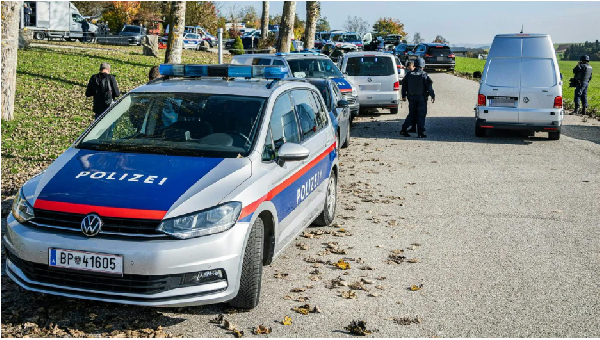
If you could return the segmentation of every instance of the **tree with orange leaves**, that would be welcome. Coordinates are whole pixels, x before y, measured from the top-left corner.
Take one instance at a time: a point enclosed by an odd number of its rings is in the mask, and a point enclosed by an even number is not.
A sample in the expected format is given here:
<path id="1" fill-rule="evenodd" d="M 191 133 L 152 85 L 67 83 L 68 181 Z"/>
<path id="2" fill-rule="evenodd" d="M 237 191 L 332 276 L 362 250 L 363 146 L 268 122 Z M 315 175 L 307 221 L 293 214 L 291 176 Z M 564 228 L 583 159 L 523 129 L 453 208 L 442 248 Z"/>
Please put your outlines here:
<path id="1" fill-rule="evenodd" d="M 141 1 L 111 1 L 110 8 L 104 12 L 103 17 L 107 22 L 112 32 L 119 32 L 122 28 L 124 24 L 131 24 L 136 17 L 140 9 L 141 5 Z"/>

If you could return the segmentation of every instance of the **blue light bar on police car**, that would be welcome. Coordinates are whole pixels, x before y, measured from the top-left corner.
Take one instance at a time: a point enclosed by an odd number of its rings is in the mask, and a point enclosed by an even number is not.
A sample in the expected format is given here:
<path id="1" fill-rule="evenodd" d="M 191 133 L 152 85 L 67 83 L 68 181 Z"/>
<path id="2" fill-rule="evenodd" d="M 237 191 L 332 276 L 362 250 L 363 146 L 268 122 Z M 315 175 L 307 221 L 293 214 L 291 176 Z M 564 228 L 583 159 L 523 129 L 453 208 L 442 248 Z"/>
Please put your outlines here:
<path id="1" fill-rule="evenodd" d="M 218 65 L 211 65 L 191 64 L 187 65 L 179 64 L 160 64 L 159 69 L 160 75 L 167 76 L 190 77 L 217 77 L 240 78 L 254 78 L 277 79 L 284 79 L 288 74 L 288 69 L 284 66 L 260 66 L 234 65 L 230 64 Z"/>

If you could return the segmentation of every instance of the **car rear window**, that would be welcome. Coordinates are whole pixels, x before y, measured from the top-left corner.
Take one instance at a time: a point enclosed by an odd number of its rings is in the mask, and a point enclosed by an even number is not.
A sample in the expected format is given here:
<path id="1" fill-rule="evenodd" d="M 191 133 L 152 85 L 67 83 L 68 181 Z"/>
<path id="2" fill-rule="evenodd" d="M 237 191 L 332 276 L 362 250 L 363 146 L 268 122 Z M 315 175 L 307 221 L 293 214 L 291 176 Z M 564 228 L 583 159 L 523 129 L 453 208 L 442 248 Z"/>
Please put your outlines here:
<path id="1" fill-rule="evenodd" d="M 349 76 L 388 76 L 396 74 L 391 57 L 385 56 L 365 56 L 361 57 L 354 57 L 348 58 L 346 69 Z"/>
<path id="2" fill-rule="evenodd" d="M 435 56 L 447 56 L 450 54 L 452 54 L 451 48 L 446 46 L 442 46 L 438 47 L 434 46 L 433 47 L 429 47 L 428 52 L 428 54 Z"/>

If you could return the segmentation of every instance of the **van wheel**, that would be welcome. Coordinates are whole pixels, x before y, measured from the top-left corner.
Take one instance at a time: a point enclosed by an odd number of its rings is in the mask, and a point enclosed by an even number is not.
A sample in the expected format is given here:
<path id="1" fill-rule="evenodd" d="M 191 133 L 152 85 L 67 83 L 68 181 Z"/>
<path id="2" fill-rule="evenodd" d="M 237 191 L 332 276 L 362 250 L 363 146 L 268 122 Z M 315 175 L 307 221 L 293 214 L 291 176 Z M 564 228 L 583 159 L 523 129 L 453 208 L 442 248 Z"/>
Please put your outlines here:
<path id="1" fill-rule="evenodd" d="M 348 122 L 348 126 L 346 136 L 346 140 L 345 138 L 344 142 L 341 147 L 343 148 L 347 148 L 349 146 L 350 136 L 350 125 Z"/>
<path id="2" fill-rule="evenodd" d="M 397 107 L 395 108 L 391 108 L 390 111 L 391 114 L 398 114 L 398 109 Z"/>
<path id="3" fill-rule="evenodd" d="M 36 32 L 34 35 L 34 39 L 39 40 L 44 40 L 45 36 L 46 35 L 42 32 Z"/>
<path id="4" fill-rule="evenodd" d="M 548 138 L 551 140 L 559 140 L 560 138 L 560 131 L 555 131 L 557 132 L 549 132 L 548 134 Z"/>
<path id="5" fill-rule="evenodd" d="M 258 217 L 252 227 L 244 253 L 239 291 L 236 297 L 229 302 L 232 307 L 244 309 L 251 309 L 258 306 L 261 288 L 263 266 L 264 232 L 264 221 Z"/>
<path id="6" fill-rule="evenodd" d="M 321 213 L 313 223 L 320 226 L 326 226 L 330 225 L 333 221 L 335 214 L 337 199 L 337 179 L 335 174 L 332 169 L 328 183 L 325 202 L 323 211 Z"/>
<path id="7" fill-rule="evenodd" d="M 475 130 L 475 136 L 478 137 L 486 137 L 487 130 L 476 125 Z"/>

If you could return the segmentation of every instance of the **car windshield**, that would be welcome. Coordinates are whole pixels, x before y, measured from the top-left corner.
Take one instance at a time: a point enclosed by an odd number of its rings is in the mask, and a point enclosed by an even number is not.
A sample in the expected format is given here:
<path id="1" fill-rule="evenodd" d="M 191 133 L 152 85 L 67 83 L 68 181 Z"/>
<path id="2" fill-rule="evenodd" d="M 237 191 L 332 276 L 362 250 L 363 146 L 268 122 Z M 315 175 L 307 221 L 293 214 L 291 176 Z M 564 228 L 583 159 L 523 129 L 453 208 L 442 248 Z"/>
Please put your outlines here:
<path id="1" fill-rule="evenodd" d="M 385 37 L 384 40 L 385 43 L 393 43 L 398 42 L 400 41 L 400 37 L 396 36 L 387 36 L 389 37 Z"/>
<path id="2" fill-rule="evenodd" d="M 96 150 L 208 157 L 233 158 L 248 155 L 253 144 L 266 98 L 192 93 L 138 93 L 134 92 L 124 98 L 101 118 L 76 147 Z"/>
<path id="3" fill-rule="evenodd" d="M 361 40 L 357 35 L 351 34 L 353 35 L 345 35 L 344 37 L 344 41 L 348 42 L 355 41 L 361 41 Z"/>
<path id="4" fill-rule="evenodd" d="M 288 59 L 287 62 L 294 77 L 305 78 L 312 78 L 343 77 L 339 70 L 329 58 L 304 58 L 302 59 Z"/>
<path id="5" fill-rule="evenodd" d="M 349 76 L 387 76 L 395 74 L 392 58 L 387 56 L 365 56 L 361 57 L 354 57 L 348 58 L 347 63 L 346 70 Z"/>
<path id="6" fill-rule="evenodd" d="M 199 36 L 197 34 L 189 33 L 184 37 L 187 39 L 199 39 Z"/>
<path id="7" fill-rule="evenodd" d="M 430 47 L 429 50 L 429 54 L 433 55 L 434 56 L 447 56 L 452 53 L 451 49 L 447 46 L 437 46 L 433 47 Z"/>
<path id="8" fill-rule="evenodd" d="M 125 26 L 122 31 L 122 32 L 133 33 L 141 33 L 141 27 L 135 26 Z"/>
<path id="9" fill-rule="evenodd" d="M 331 36 L 331 34 L 329 33 L 322 33 L 321 35 L 321 39 L 325 40 L 329 40 Z"/>
<path id="10" fill-rule="evenodd" d="M 324 99 L 326 104 L 326 106 L 328 109 L 329 111 L 330 105 L 330 99 L 329 90 L 327 86 L 323 85 L 319 85 L 317 86 L 316 86 L 319 91 Z"/>

